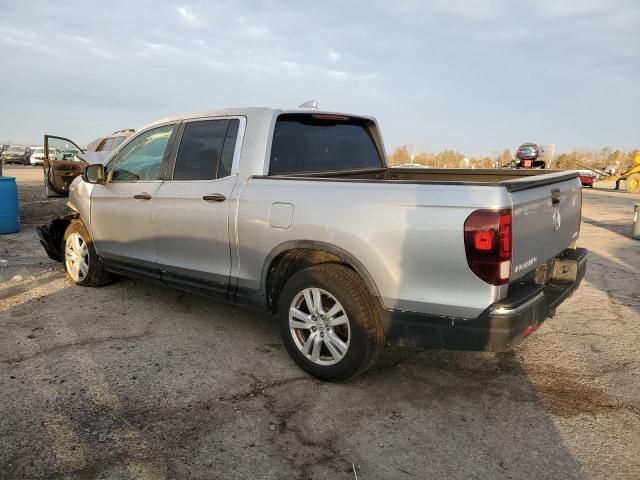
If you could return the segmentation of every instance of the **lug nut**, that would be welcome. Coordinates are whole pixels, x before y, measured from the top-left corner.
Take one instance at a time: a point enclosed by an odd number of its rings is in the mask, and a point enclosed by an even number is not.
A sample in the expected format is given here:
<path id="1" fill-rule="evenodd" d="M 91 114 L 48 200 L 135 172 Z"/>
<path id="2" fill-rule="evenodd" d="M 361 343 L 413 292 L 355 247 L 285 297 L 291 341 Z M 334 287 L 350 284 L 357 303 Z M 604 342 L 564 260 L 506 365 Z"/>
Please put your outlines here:
<path id="1" fill-rule="evenodd" d="M 317 327 L 314 326 L 311 328 L 313 332 L 317 331 Z"/>

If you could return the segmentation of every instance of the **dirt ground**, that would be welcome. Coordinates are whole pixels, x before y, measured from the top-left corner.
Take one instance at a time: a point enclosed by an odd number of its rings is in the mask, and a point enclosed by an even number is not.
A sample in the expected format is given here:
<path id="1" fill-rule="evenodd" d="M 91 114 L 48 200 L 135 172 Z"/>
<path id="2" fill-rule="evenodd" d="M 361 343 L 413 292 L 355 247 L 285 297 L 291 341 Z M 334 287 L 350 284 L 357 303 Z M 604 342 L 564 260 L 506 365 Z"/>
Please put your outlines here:
<path id="1" fill-rule="evenodd" d="M 394 350 L 386 353 L 380 367 L 345 384 L 320 383 L 299 370 L 284 350 L 274 320 L 264 315 L 140 281 L 124 279 L 101 289 L 75 287 L 66 280 L 61 265 L 47 259 L 33 228 L 64 210 L 64 200 L 44 198 L 41 169 L 15 167 L 4 170 L 18 179 L 23 231 L 0 238 L 0 297 L 0 478 L 137 479 L 184 478 L 213 479 L 356 479 L 385 479 L 468 478 L 497 479 L 640 478 L 640 241 L 630 240 L 633 205 L 640 197 L 612 191 L 612 183 L 602 182 L 584 193 L 581 245 L 591 250 L 587 276 L 578 292 L 561 306 L 557 314 L 513 352 L 502 354 Z"/>

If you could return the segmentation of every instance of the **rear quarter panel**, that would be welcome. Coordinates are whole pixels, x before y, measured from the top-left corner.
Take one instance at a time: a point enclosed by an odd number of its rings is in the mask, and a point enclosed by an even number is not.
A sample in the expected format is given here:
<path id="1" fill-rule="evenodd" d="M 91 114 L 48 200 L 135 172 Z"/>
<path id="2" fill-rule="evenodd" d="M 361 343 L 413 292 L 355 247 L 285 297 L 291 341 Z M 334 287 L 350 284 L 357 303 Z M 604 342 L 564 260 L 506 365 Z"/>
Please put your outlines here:
<path id="1" fill-rule="evenodd" d="M 501 208 L 510 206 L 510 200 L 505 188 L 480 186 L 396 184 L 391 183 L 294 180 L 252 178 L 246 184 L 239 199 L 238 220 L 239 257 L 236 263 L 239 286 L 254 289 L 263 288 L 263 267 L 271 252 L 287 241 L 318 241 L 331 244 L 349 253 L 363 265 L 372 279 L 383 303 L 386 308 L 449 316 L 474 317 L 504 294 L 503 288 L 488 285 L 473 274 L 467 264 L 463 238 L 463 224 L 469 214 L 479 208 Z M 280 204 L 275 211 L 282 211 L 282 204 L 291 204 L 291 224 L 283 227 L 282 218 L 270 218 L 273 204 Z"/>

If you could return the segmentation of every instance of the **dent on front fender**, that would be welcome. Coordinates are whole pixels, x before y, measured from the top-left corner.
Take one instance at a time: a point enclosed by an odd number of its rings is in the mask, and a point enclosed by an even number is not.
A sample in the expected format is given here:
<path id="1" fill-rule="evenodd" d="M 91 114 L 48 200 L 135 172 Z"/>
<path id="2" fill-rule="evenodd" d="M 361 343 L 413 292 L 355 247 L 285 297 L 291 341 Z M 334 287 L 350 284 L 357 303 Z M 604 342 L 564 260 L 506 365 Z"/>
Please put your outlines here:
<path id="1" fill-rule="evenodd" d="M 91 194 L 95 184 L 84 182 L 80 176 L 74 179 L 69 188 L 69 194 L 67 204 L 69 208 L 78 214 L 87 229 L 91 232 L 91 225 L 90 208 Z"/>

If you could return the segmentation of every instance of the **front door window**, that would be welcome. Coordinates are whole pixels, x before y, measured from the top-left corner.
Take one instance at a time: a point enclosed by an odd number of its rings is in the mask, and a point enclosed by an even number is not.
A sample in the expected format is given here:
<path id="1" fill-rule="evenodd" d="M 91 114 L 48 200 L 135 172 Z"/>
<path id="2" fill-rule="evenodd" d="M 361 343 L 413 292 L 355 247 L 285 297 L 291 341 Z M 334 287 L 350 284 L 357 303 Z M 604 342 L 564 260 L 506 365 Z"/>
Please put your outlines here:
<path id="1" fill-rule="evenodd" d="M 162 176 L 161 167 L 166 149 L 175 125 L 166 125 L 143 132 L 134 138 L 118 152 L 117 156 L 106 166 L 111 182 L 125 182 L 159 180 Z"/>

